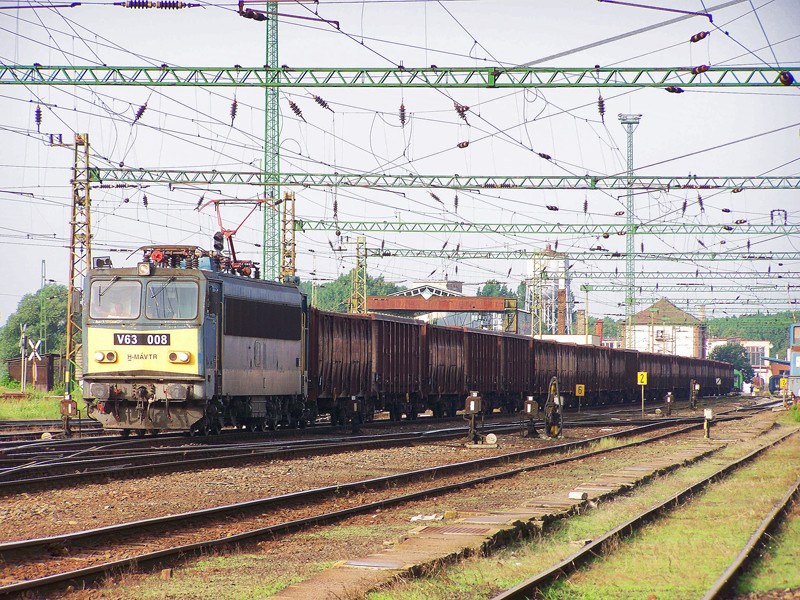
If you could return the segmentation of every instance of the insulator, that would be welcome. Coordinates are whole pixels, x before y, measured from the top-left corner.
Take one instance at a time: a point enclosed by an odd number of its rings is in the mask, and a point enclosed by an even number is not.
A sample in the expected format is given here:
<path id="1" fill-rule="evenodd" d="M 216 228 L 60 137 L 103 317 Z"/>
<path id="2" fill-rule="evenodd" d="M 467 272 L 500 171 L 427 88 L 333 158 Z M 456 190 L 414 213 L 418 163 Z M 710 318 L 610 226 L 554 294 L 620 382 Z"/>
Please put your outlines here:
<path id="1" fill-rule="evenodd" d="M 749 238 L 747 241 L 747 250 L 749 253 L 751 245 Z"/>
<path id="2" fill-rule="evenodd" d="M 723 229 L 727 231 L 733 231 L 734 228 L 732 226 L 726 225 L 722 227 L 724 228 Z"/>
<path id="3" fill-rule="evenodd" d="M 237 101 L 234 97 L 234 99 L 232 103 L 230 111 L 231 121 L 231 125 L 232 127 L 237 113 L 238 105 Z"/>
<path id="4" fill-rule="evenodd" d="M 641 252 L 644 253 L 644 244 L 642 241 L 641 246 Z"/>
<path id="5" fill-rule="evenodd" d="M 551 211 L 557 211 L 560 209 L 556 206 L 552 205 L 547 205 L 546 208 Z"/>
<path id="6" fill-rule="evenodd" d="M 305 120 L 302 114 L 301 110 L 297 104 L 291 100 L 289 100 L 289 104 L 291 109 L 294 113 L 294 114 L 300 118 L 305 122 Z"/>
<path id="7" fill-rule="evenodd" d="M 399 119 L 402 127 L 406 124 L 406 110 L 404 104 L 401 103 L 399 110 Z"/>
<path id="8" fill-rule="evenodd" d="M 457 147 L 463 149 L 469 146 L 469 142 L 467 141 L 462 141 L 457 144 Z"/>
<path id="9" fill-rule="evenodd" d="M 435 194 L 433 192 L 429 192 L 430 196 L 435 200 L 441 203 L 442 203 L 441 199 Z"/>
<path id="10" fill-rule="evenodd" d="M 704 209 L 703 200 L 699 193 L 697 198 L 701 213 L 702 212 L 704 212 Z"/>
<path id="11" fill-rule="evenodd" d="M 538 155 L 542 158 L 546 160 L 552 160 L 552 157 L 549 155 L 545 153 L 539 152 Z"/>
<path id="12" fill-rule="evenodd" d="M 730 213 L 731 211 L 730 209 L 726 208 L 721 208 L 722 212 L 726 213 Z"/>
<path id="13" fill-rule="evenodd" d="M 337 229 L 335 232 L 335 235 L 338 237 L 342 236 L 341 235 L 341 231 Z"/>
<path id="14" fill-rule="evenodd" d="M 35 110 L 35 122 L 37 126 L 37 131 L 39 131 L 40 130 L 40 126 L 42 122 L 42 112 L 41 108 L 38 104 Z"/>
<path id="15" fill-rule="evenodd" d="M 458 196 L 459 195 L 455 194 L 454 199 L 454 209 L 457 213 L 459 201 Z"/>
<path id="16" fill-rule="evenodd" d="M 554 250 L 557 250 L 558 248 L 558 240 L 557 238 L 554 244 Z"/>
<path id="17" fill-rule="evenodd" d="M 334 218 L 338 218 L 338 202 L 335 198 L 333 202 L 333 214 Z"/>
<path id="18" fill-rule="evenodd" d="M 597 103 L 598 107 L 598 111 L 601 117 L 601 120 L 604 124 L 605 104 L 604 99 L 603 99 L 601 94 L 600 96 L 599 94 Z"/>
<path id="19" fill-rule="evenodd" d="M 710 33 L 711 32 L 705 31 L 696 34 L 691 37 L 690 40 L 691 43 L 696 43 L 706 38 Z"/>
<path id="20" fill-rule="evenodd" d="M 607 239 L 611 236 L 610 235 L 609 233 L 605 233 L 601 236 L 605 239 Z"/>
<path id="21" fill-rule="evenodd" d="M 699 239 L 697 240 L 700 245 L 705 248 L 706 247 L 704 243 L 703 244 L 702 240 Z"/>
<path id="22" fill-rule="evenodd" d="M 267 18 L 265 14 L 251 9 L 247 9 L 239 14 L 245 18 L 252 19 L 258 21 L 265 21 Z"/>
<path id="23" fill-rule="evenodd" d="M 687 209 L 687 201 L 688 200 L 684 199 L 682 207 L 682 216 L 686 214 L 685 213 Z"/>
<path id="24" fill-rule="evenodd" d="M 615 214 L 615 216 L 623 216 L 625 214 L 624 211 L 617 211 Z"/>
<path id="25" fill-rule="evenodd" d="M 743 188 L 734 188 L 732 191 L 732 193 L 741 193 L 743 190 Z"/>
<path id="26" fill-rule="evenodd" d="M 458 253 L 460 248 L 460 243 L 458 243 L 455 249 L 455 253 Z"/>
<path id="27" fill-rule="evenodd" d="M 685 91 L 681 88 L 676 86 L 669 86 L 665 88 L 667 92 L 674 93 L 682 93 Z"/>
<path id="28" fill-rule="evenodd" d="M 128 198 L 124 198 L 123 203 L 129 203 L 130 199 Z"/>
<path id="29" fill-rule="evenodd" d="M 744 224 L 748 221 L 745 219 L 737 219 L 735 222 L 735 224 L 739 225 Z"/>
<path id="30" fill-rule="evenodd" d="M 779 80 L 781 84 L 785 86 L 789 86 L 793 84 L 795 80 L 792 74 L 788 71 L 783 71 L 779 73 Z"/>
<path id="31" fill-rule="evenodd" d="M 147 207 L 148 205 L 148 200 L 146 194 L 143 194 L 142 202 L 144 207 Z"/>
<path id="32" fill-rule="evenodd" d="M 446 247 L 448 243 L 449 242 L 445 241 L 441 249 L 442 250 L 444 250 Z"/>
<path id="33" fill-rule="evenodd" d="M 466 117 L 466 113 L 468 112 L 470 108 L 469 106 L 461 105 L 454 101 L 454 107 L 459 116 L 465 121 L 467 121 Z"/>
<path id="34" fill-rule="evenodd" d="M 727 243 L 726 242 L 725 240 L 721 240 L 719 243 L 723 245 Z"/>
<path id="35" fill-rule="evenodd" d="M 587 214 L 588 212 L 588 199 L 585 199 L 583 205 L 583 210 L 584 214 Z"/>
<path id="36" fill-rule="evenodd" d="M 626 233 L 624 230 L 621 230 L 617 232 L 618 237 L 619 236 L 623 236 L 627 234 Z"/>
<path id="37" fill-rule="evenodd" d="M 332 112 L 334 112 L 325 100 L 319 96 L 313 94 L 313 98 L 317 104 L 318 104 L 325 109 L 329 110 Z"/>
<path id="38" fill-rule="evenodd" d="M 181 9 L 189 7 L 195 7 L 199 5 L 195 4 L 190 4 L 175 0 L 162 0 L 158 1 L 138 0 L 128 0 L 125 2 L 119 3 L 115 3 L 115 5 L 135 9 L 155 8 L 160 9 Z"/>
<path id="39" fill-rule="evenodd" d="M 146 102 L 138 109 L 132 124 L 134 124 L 139 120 L 141 119 L 147 108 L 147 102 Z"/>
<path id="40" fill-rule="evenodd" d="M 695 67 L 691 70 L 692 75 L 697 75 L 705 72 L 709 70 L 709 65 L 702 65 Z"/>

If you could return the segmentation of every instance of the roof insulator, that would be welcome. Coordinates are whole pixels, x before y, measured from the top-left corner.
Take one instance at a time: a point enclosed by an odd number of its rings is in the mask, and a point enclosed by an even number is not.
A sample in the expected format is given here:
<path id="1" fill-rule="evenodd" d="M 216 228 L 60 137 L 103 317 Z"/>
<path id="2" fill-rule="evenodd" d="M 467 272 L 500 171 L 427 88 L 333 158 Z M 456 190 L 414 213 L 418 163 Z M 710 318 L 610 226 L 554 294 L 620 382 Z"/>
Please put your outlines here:
<path id="1" fill-rule="evenodd" d="M 703 31 L 694 35 L 690 38 L 690 42 L 692 43 L 696 43 L 706 38 L 706 37 L 711 33 L 707 31 Z"/>

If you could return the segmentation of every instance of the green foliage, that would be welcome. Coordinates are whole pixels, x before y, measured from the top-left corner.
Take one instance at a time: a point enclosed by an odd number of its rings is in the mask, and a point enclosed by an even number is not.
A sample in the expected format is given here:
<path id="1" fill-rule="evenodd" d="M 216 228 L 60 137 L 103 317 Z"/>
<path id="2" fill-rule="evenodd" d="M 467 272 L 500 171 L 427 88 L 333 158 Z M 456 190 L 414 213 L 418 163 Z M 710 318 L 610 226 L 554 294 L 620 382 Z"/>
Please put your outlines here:
<path id="1" fill-rule="evenodd" d="M 338 279 L 323 286 L 316 287 L 316 307 L 322 310 L 334 312 L 347 312 L 349 308 L 349 301 L 351 293 L 351 273 L 342 274 Z M 382 295 L 388 295 L 406 289 L 401 286 L 386 282 L 382 276 L 375 278 L 367 275 L 367 294 L 375 296 Z M 312 298 L 312 282 L 302 282 L 300 287 Z"/>
<path id="2" fill-rule="evenodd" d="M 491 297 L 513 297 L 518 295 L 505 285 L 493 280 L 487 282 L 484 286 L 478 288 L 476 296 Z"/>
<path id="3" fill-rule="evenodd" d="M 715 347 L 710 353 L 708 359 L 723 361 L 733 364 L 734 368 L 738 369 L 742 372 L 744 380 L 748 382 L 753 379 L 754 373 L 753 369 L 748 360 L 745 348 L 739 344 L 733 343 L 727 343 L 723 345 Z"/>
<path id="4" fill-rule="evenodd" d="M 65 346 L 66 338 L 67 306 L 67 286 L 56 284 L 48 284 L 37 292 L 25 295 L 20 302 L 16 312 L 10 315 L 6 325 L 0 329 L 0 359 L 12 358 L 20 355 L 19 343 L 20 335 L 20 325 L 26 324 L 28 336 L 34 343 L 40 339 L 40 310 L 43 302 L 46 321 L 46 348 L 48 352 L 62 352 Z M 40 346 L 40 353 L 46 349 L 44 341 Z"/>
<path id="5" fill-rule="evenodd" d="M 789 412 L 789 416 L 795 421 L 800 422 L 800 404 L 796 404 L 790 408 Z"/>
<path id="6" fill-rule="evenodd" d="M 772 357 L 784 358 L 789 344 L 789 326 L 797 321 L 791 312 L 787 311 L 770 315 L 754 314 L 735 317 L 712 319 L 708 320 L 708 334 L 713 337 L 732 338 L 739 338 L 743 340 L 769 340 L 772 344 Z"/>
<path id="7" fill-rule="evenodd" d="M 619 338 L 621 334 L 620 324 L 624 322 L 624 320 L 616 321 L 610 318 L 606 317 L 602 319 L 603 323 L 603 339 L 612 338 Z M 589 318 L 589 331 L 594 334 L 595 328 L 595 324 L 599 319 L 595 319 Z"/>

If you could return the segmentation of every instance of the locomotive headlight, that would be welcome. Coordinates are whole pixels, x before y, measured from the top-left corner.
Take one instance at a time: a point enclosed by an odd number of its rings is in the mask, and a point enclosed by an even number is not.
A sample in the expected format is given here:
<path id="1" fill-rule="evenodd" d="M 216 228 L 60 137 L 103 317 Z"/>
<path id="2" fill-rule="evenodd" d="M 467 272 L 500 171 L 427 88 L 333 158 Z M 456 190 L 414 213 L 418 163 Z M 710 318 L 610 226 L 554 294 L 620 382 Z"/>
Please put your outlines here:
<path id="1" fill-rule="evenodd" d="M 189 362 L 191 358 L 191 353 L 184 351 L 174 351 L 169 353 L 168 360 L 173 363 L 180 363 L 184 364 Z"/>
<path id="2" fill-rule="evenodd" d="M 94 358 L 97 362 L 104 363 L 115 363 L 117 360 L 117 353 L 114 351 L 98 351 L 94 353 Z"/>

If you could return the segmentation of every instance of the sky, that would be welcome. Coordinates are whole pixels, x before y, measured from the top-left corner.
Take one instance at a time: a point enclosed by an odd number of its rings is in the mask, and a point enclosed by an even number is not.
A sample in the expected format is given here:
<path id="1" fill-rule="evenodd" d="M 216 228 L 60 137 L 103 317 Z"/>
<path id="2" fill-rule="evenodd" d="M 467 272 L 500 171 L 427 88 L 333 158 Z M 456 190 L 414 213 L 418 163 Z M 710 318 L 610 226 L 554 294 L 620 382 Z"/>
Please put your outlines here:
<path id="1" fill-rule="evenodd" d="M 280 91 L 281 171 L 296 173 L 373 173 L 439 175 L 620 175 L 626 171 L 626 133 L 617 115 L 642 114 L 634 135 L 634 169 L 639 176 L 796 176 L 800 174 L 800 86 L 782 88 L 688 88 L 680 95 L 660 89 L 449 89 L 285 88 Z M 403 67 L 452 66 L 626 67 L 765 66 L 795 69 L 800 65 L 800 5 L 794 0 L 748 0 L 699 16 L 637 34 L 633 32 L 682 16 L 675 12 L 589 0 L 444 0 L 322 1 L 318 3 L 279 2 L 279 35 L 279 62 L 290 67 Z M 49 146 L 50 134 L 60 134 L 67 144 L 78 133 L 89 133 L 92 166 L 253 172 L 261 167 L 264 151 L 264 91 L 256 88 L 210 87 L 121 87 L 0 85 L 0 243 L 5 259 L 0 266 L 0 324 L 5 322 L 23 296 L 40 288 L 44 260 L 47 280 L 68 283 L 72 148 Z M 239 16 L 235 3 L 202 3 L 182 10 L 132 9 L 109 2 L 58 3 L 0 1 L 0 59 L 4 65 L 217 66 L 262 66 L 265 62 L 265 24 Z M 619 190 L 391 189 L 295 187 L 297 218 L 308 220 L 497 223 L 625 224 L 626 197 Z M 662 295 L 697 315 L 699 303 L 708 298 L 707 317 L 786 309 L 785 302 L 798 299 L 799 260 L 724 260 L 725 252 L 800 252 L 797 239 L 787 235 L 731 235 L 636 235 L 635 249 L 646 253 L 715 252 L 716 260 L 636 261 L 639 309 Z M 261 188 L 241 185 L 148 186 L 92 188 L 93 256 L 111 256 L 115 266 L 136 264 L 138 247 L 150 244 L 193 244 L 208 248 L 219 224 L 211 206 L 198 211 L 198 203 L 221 199 L 254 200 L 264 197 Z M 634 222 L 650 224 L 796 224 L 800 215 L 794 190 L 653 190 L 635 194 Z M 573 292 L 582 308 L 581 285 L 624 285 L 625 259 L 608 255 L 625 252 L 625 236 L 482 234 L 401 234 L 377 231 L 367 234 L 367 247 L 391 249 L 536 250 L 549 245 L 569 254 L 599 247 L 608 259 L 572 262 Z M 530 261 L 388 257 L 369 259 L 368 273 L 405 286 L 423 280 L 459 280 L 470 294 L 489 279 L 514 287 L 528 275 Z M 353 232 L 311 231 L 297 233 L 298 276 L 323 284 L 352 269 L 355 259 Z M 258 208 L 234 237 L 239 257 L 261 261 L 263 212 Z M 592 291 L 589 314 L 619 318 L 624 312 L 622 291 Z M 223 226 L 237 228 L 252 206 L 244 203 L 222 205 Z M 659 3 L 659 7 L 701 13 L 714 3 L 686 0 Z M 655 284 L 686 286 L 680 293 L 655 290 Z M 694 44 L 689 38 L 706 30 L 710 34 Z M 462 120 L 453 104 L 470 107 Z M 314 102 L 314 94 L 325 100 L 329 110 Z M 604 115 L 598 111 L 598 95 L 603 95 Z"/>

